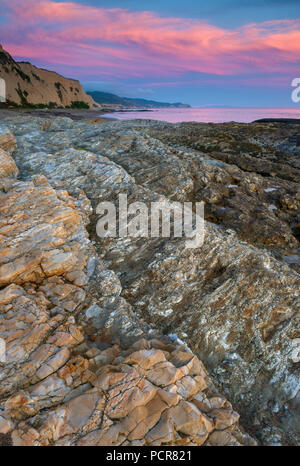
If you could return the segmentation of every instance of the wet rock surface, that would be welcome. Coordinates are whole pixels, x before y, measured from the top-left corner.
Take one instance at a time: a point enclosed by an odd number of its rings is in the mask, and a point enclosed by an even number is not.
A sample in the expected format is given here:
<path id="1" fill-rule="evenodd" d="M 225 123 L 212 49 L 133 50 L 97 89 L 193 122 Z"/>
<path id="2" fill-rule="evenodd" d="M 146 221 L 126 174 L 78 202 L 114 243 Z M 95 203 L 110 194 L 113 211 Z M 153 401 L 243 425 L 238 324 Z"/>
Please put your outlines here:
<path id="1" fill-rule="evenodd" d="M 254 445 L 253 437 L 265 445 L 299 444 L 299 363 L 294 357 L 294 342 L 300 337 L 299 322 L 300 257 L 299 252 L 300 169 L 299 148 L 294 142 L 298 126 L 276 123 L 252 124 L 172 124 L 143 120 L 116 122 L 76 122 L 66 118 L 48 119 L 15 117 L 2 120 L 0 126 L 0 307 L 0 337 L 6 341 L 6 364 L 0 364 L 0 431 L 4 441 L 20 445 Z M 99 238 L 96 233 L 96 207 L 100 201 L 117 201 L 119 193 L 128 194 L 128 202 L 177 201 L 205 201 L 206 227 L 204 245 L 196 249 L 186 249 L 184 238 Z"/>

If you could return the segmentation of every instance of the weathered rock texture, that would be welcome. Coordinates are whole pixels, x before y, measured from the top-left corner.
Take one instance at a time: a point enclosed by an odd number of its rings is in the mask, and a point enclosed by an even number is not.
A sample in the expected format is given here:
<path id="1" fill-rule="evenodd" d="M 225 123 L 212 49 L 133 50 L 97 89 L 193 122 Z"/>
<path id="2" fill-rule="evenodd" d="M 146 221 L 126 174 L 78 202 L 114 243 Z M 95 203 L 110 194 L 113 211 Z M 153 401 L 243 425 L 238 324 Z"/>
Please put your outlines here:
<path id="1" fill-rule="evenodd" d="M 0 431 L 15 444 L 44 445 L 157 445 L 162 444 L 211 445 L 255 444 L 239 426 L 235 408 L 241 415 L 241 424 L 263 444 L 299 444 L 299 364 L 293 356 L 299 332 L 299 213 L 298 148 L 289 140 L 296 127 L 272 124 L 238 125 L 170 124 L 143 121 L 95 123 L 74 122 L 68 119 L 19 118 L 3 120 L 0 127 L 20 172 L 19 178 L 12 158 L 4 151 L 1 183 L 0 318 L 0 335 L 7 343 L 7 360 L 0 375 Z M 119 193 L 128 194 L 128 202 L 162 200 L 190 201 L 205 200 L 207 217 L 205 243 L 200 249 L 185 249 L 185 238 L 97 238 L 95 206 L 102 200 L 117 200 Z"/>
<path id="2" fill-rule="evenodd" d="M 111 304 L 110 320 L 119 322 L 113 314 L 126 313 L 126 303 L 119 295 L 121 287 L 113 272 L 106 269 L 94 255 L 85 227 L 90 205 L 82 193 L 78 192 L 75 200 L 64 190 L 54 190 L 43 176 L 35 176 L 28 182 L 15 180 L 17 169 L 12 158 L 1 149 L 0 170 L 2 189 L 1 197 L 0 302 L 0 334 L 6 343 L 6 359 L 0 374 L 0 430 L 3 444 L 9 440 L 15 445 L 143 445 L 178 444 L 183 445 L 222 444 L 235 445 L 256 443 L 238 428 L 239 417 L 229 402 L 218 394 L 201 362 L 184 346 L 157 339 L 141 339 L 127 347 L 112 341 L 118 335 L 110 328 L 110 324 L 100 325 L 98 321 L 105 317 L 105 306 Z M 125 339 L 129 337 L 131 322 L 119 327 Z M 93 291 L 92 280 L 99 290 L 88 297 Z M 134 334 L 141 333 L 135 324 Z"/>
<path id="3" fill-rule="evenodd" d="M 87 104 L 91 107 L 98 106 L 90 96 L 86 94 L 79 81 L 66 78 L 54 72 L 38 68 L 28 62 L 15 62 L 11 56 L 0 46 L 0 77 L 5 80 L 6 86 L 6 101 L 25 106 L 29 104 L 38 105 L 38 104 L 64 106 L 71 106 L 73 102 L 83 102 Z"/>

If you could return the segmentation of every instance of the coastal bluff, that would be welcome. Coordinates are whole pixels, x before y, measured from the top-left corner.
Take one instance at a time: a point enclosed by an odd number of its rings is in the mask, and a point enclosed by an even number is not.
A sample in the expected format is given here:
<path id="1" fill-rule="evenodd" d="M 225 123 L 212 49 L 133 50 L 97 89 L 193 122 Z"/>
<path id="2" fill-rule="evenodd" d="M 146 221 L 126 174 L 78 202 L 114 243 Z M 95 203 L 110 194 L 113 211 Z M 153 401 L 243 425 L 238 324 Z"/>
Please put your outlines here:
<path id="1" fill-rule="evenodd" d="M 98 105 L 91 96 L 87 95 L 79 81 L 77 80 L 66 78 L 55 72 L 39 68 L 28 62 L 16 62 L 7 51 L 6 52 L 0 44 L 0 77 L 6 82 L 6 102 L 22 106 L 38 105 L 63 107 L 81 105 L 85 104 L 92 108 L 97 108 Z"/>

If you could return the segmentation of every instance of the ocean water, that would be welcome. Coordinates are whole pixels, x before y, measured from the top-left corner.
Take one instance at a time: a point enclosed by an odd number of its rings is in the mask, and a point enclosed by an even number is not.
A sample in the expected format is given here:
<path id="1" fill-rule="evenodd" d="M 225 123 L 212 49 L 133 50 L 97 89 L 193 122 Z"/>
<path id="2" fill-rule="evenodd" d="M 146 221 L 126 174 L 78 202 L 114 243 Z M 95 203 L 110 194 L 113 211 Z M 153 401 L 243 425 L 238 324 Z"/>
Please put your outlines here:
<path id="1" fill-rule="evenodd" d="M 261 118 L 296 118 L 300 119 L 300 104 L 298 107 L 288 108 L 186 108 L 155 109 L 151 111 L 137 111 L 121 112 L 103 115 L 101 117 L 114 118 L 122 120 L 139 119 L 148 119 L 164 121 L 172 123 L 193 121 L 198 122 L 206 122 L 219 123 L 232 121 L 248 123 Z"/>

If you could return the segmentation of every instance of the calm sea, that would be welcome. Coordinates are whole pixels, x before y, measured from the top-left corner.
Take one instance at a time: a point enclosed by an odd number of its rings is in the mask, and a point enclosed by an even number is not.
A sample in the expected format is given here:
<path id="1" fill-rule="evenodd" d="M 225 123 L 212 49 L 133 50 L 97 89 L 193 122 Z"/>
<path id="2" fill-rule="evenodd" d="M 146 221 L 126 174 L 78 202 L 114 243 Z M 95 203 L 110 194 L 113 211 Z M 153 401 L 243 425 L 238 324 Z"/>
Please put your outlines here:
<path id="1" fill-rule="evenodd" d="M 201 122 L 211 122 L 218 123 L 231 121 L 248 123 L 261 118 L 300 118 L 300 106 L 293 108 L 197 108 L 179 109 L 175 108 L 167 109 L 156 109 L 152 111 L 137 111 L 123 112 L 101 115 L 108 118 L 114 118 L 122 120 L 135 119 L 149 119 L 165 121 L 172 123 L 192 121 Z"/>

